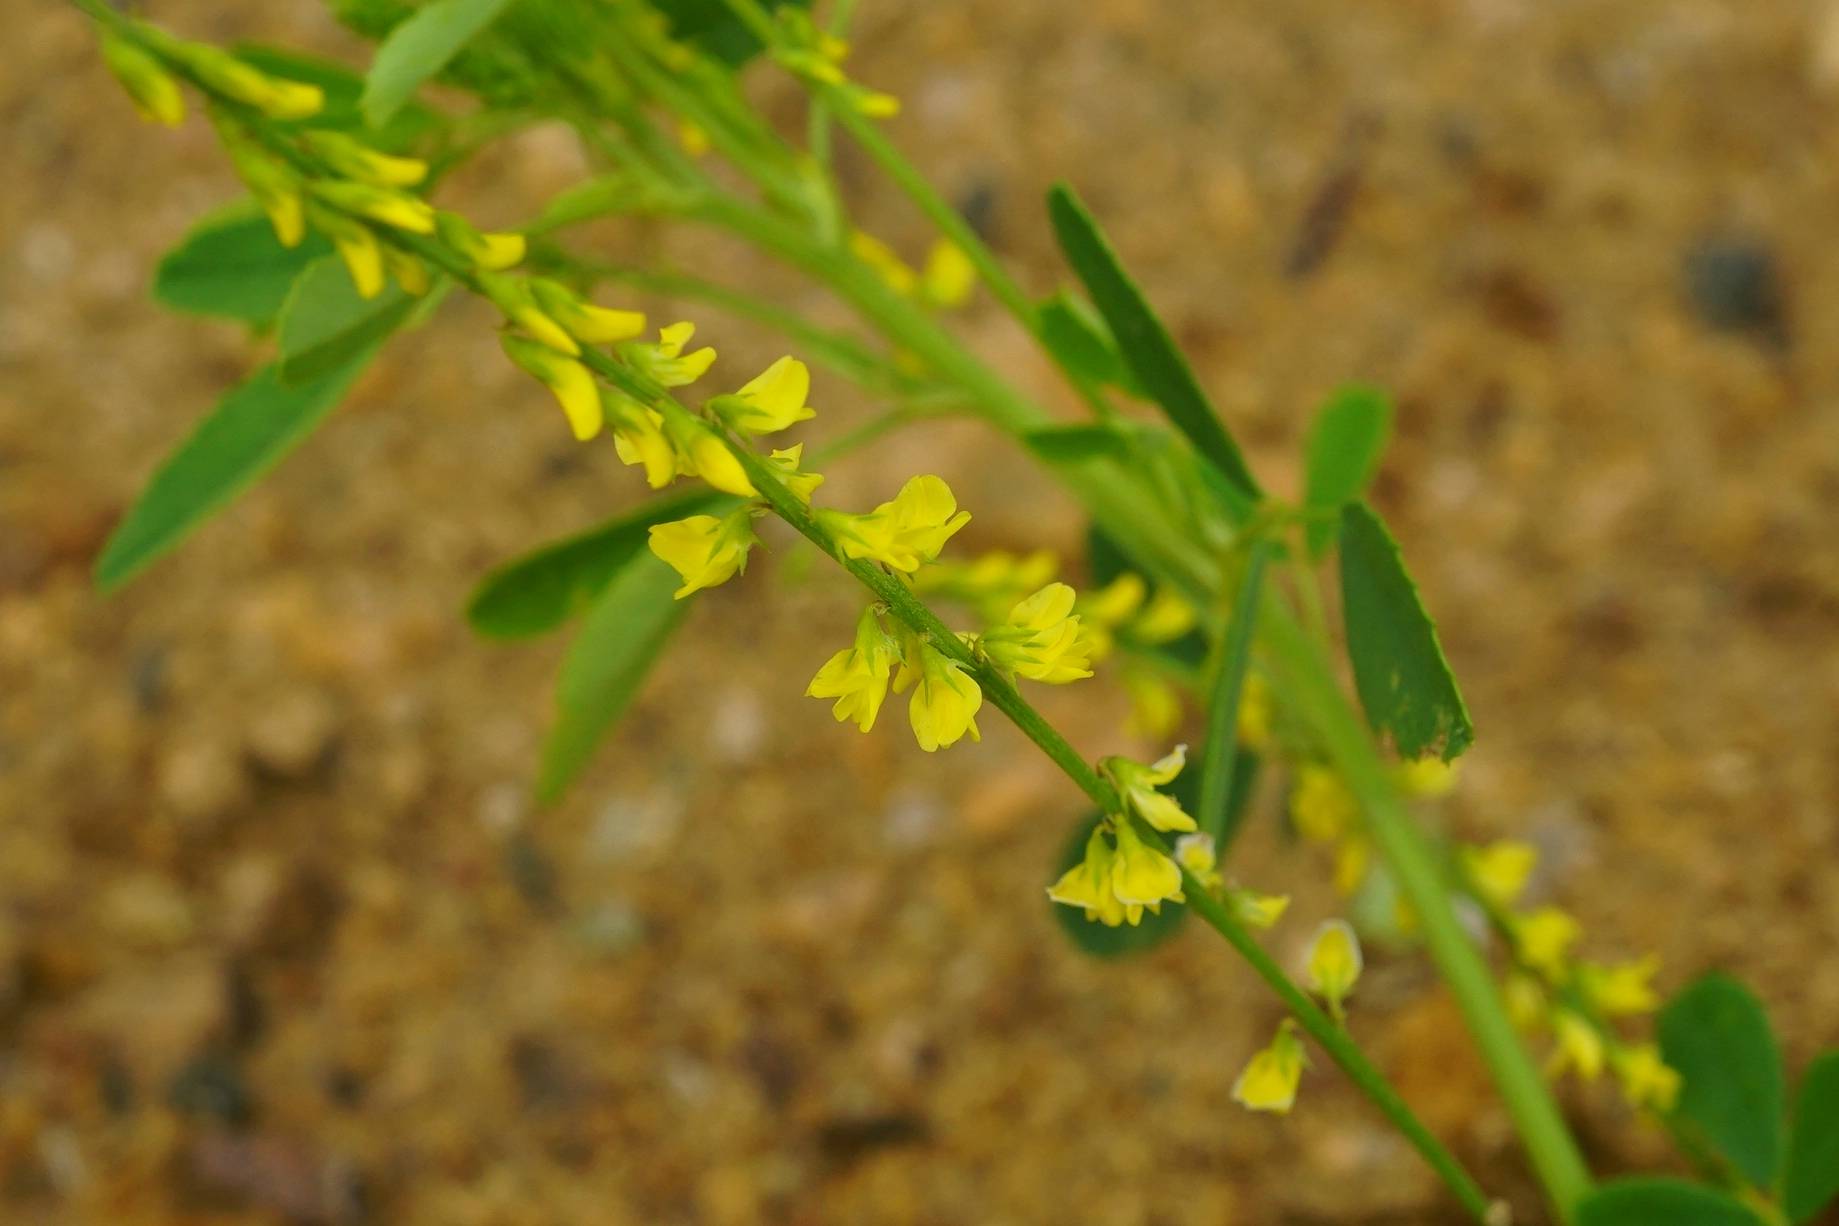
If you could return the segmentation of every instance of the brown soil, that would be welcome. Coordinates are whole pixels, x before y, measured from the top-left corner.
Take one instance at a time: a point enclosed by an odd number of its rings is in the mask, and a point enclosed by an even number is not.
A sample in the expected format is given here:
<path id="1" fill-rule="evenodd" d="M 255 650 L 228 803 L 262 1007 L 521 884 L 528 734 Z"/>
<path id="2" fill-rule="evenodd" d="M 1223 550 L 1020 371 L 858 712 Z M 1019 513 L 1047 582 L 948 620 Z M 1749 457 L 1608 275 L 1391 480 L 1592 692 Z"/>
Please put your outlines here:
<path id="1" fill-rule="evenodd" d="M 613 748 L 563 806 L 539 812 L 526 793 L 562 640 L 515 648 L 475 642 L 458 609 L 487 566 L 637 498 L 608 450 L 577 451 L 539 389 L 510 369 L 470 305 L 393 344 L 345 409 L 259 489 L 118 598 L 92 592 L 86 568 L 154 462 L 253 358 L 237 329 L 164 316 L 143 295 L 153 261 L 233 186 L 202 122 L 171 135 L 136 125 L 71 10 L 16 13 L 0 55 L 0 1063 L 0 1218 L 23 1222 L 782 1223 L 1419 1223 L 1454 1220 L 1428 1176 L 1334 1073 L 1318 1069 L 1288 1120 L 1239 1113 L 1228 1087 L 1278 1014 L 1245 972 L 1199 930 L 1135 963 L 1096 965 L 1060 939 L 1040 892 L 1078 803 L 992 716 L 983 745 L 923 756 L 895 719 L 863 738 L 799 692 L 849 629 L 853 596 L 832 579 L 756 572 L 704 600 Z M 1196 5 L 1164 0 L 867 6 L 855 71 L 909 100 L 893 132 L 952 194 L 985 199 L 997 242 L 1034 288 L 1059 279 L 1038 201 L 1056 176 L 1078 184 L 1178 330 L 1261 470 L 1288 487 L 1307 411 L 1344 378 L 1395 389 L 1401 428 L 1380 492 L 1439 619 L 1482 735 L 1446 820 L 1467 835 L 1524 834 L 1548 851 L 1540 892 L 1577 910 L 1596 956 L 1659 951 L 1669 989 L 1711 966 L 1737 971 L 1769 999 L 1794 1068 L 1836 1037 L 1839 920 L 1839 244 L 1839 9 L 1826 1 L 1651 0 L 1545 5 L 1516 0 Z M 1543 1220 L 1502 1112 L 1420 957 L 1378 957 L 1353 1023 L 1430 1119 L 1529 1222 Z M 957 429 L 900 437 L 834 475 L 839 502 L 870 500 L 921 467 L 947 476 L 976 517 L 964 547 L 1078 546 L 1077 519 L 1016 455 Z M 312 3 L 230 6 L 172 0 L 153 15 L 208 38 L 248 34 L 358 53 Z M 565 139 L 521 137 L 475 179 L 508 218 L 580 172 Z M 1599 1170 L 1662 1163 L 1663 1148 L 1600 1086 L 1564 1095 Z M 1281 848 L 1265 797 L 1240 870 L 1314 919 L 1332 907 L 1316 864 Z M 1119 695 L 1101 683 L 1048 698 L 1086 749 L 1118 750 Z M 1030 391 L 1056 396 L 1041 364 L 987 304 L 966 329 Z M 850 186 L 872 226 L 913 251 L 923 229 L 864 164 L 848 163 Z M 771 340 L 709 320 L 730 371 L 771 358 Z M 795 288 L 779 274 L 720 249 L 738 281 Z M 852 394 L 826 379 L 816 402 L 846 418 Z M 685 263 L 719 253 L 703 239 L 668 238 Z"/>

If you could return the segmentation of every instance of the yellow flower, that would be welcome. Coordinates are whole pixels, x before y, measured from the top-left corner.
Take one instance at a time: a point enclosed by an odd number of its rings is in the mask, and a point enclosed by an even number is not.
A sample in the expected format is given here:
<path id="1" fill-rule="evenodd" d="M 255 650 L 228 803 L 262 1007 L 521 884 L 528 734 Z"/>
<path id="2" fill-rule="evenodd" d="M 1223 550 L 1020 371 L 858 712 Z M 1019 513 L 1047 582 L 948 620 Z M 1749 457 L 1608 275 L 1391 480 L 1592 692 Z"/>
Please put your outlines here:
<path id="1" fill-rule="evenodd" d="M 576 439 L 586 441 L 596 436 L 605 424 L 599 388 L 589 370 L 579 362 L 537 342 L 509 334 L 503 334 L 501 342 L 507 354 L 514 362 L 548 386 L 563 410 Z"/>
<path id="2" fill-rule="evenodd" d="M 377 187 L 370 184 L 346 181 L 314 180 L 307 184 L 308 191 L 319 199 L 347 214 L 410 233 L 431 234 L 435 231 L 435 213 L 426 201 L 393 189 Z"/>
<path id="3" fill-rule="evenodd" d="M 968 604 L 986 621 L 1000 621 L 1018 600 L 1053 580 L 1058 570 L 1058 559 L 1051 551 L 1043 550 L 1020 556 L 1006 551 L 987 551 L 966 562 L 938 560 L 914 573 L 913 585 L 916 592 L 941 596 Z"/>
<path id="4" fill-rule="evenodd" d="M 969 521 L 969 513 L 957 510 L 956 500 L 946 483 L 936 476 L 922 475 L 910 479 L 895 498 L 862 515 L 826 510 L 819 513 L 819 518 L 832 533 L 846 557 L 878 561 L 898 571 L 909 573 L 935 558 L 946 542 Z"/>
<path id="5" fill-rule="evenodd" d="M 920 747 L 928 753 L 950 746 L 967 734 L 974 742 L 982 739 L 974 718 L 983 701 L 982 691 L 959 663 L 918 639 L 912 639 L 893 689 L 898 693 L 917 681 L 909 706 L 910 722 Z"/>
<path id="6" fill-rule="evenodd" d="M 1344 1015 L 1344 1001 L 1353 989 L 1363 969 L 1363 959 L 1360 944 L 1351 926 L 1343 920 L 1331 919 L 1322 923 L 1317 929 L 1308 952 L 1305 965 L 1305 986 L 1324 999 L 1332 1016 L 1340 1020 Z"/>
<path id="7" fill-rule="evenodd" d="M 1371 860 L 1371 845 L 1364 836 L 1350 836 L 1343 839 L 1336 845 L 1333 884 L 1338 893 L 1345 897 L 1353 895 L 1365 879 Z"/>
<path id="8" fill-rule="evenodd" d="M 850 234 L 848 242 L 850 252 L 874 271 L 895 292 L 904 295 L 912 294 L 919 277 L 890 247 L 879 239 L 861 230 L 855 230 Z"/>
<path id="9" fill-rule="evenodd" d="M 1263 752 L 1271 746 L 1274 706 L 1270 686 L 1261 673 L 1247 672 L 1244 679 L 1236 721 L 1236 735 L 1240 744 L 1255 752 Z"/>
<path id="10" fill-rule="evenodd" d="M 1603 1014 L 1612 1017 L 1642 1015 L 1658 1008 L 1659 1000 L 1651 982 L 1659 967 L 1659 958 L 1652 954 L 1634 961 L 1606 966 L 1588 963 L 1579 967 L 1579 976 L 1582 989 L 1596 1009 Z"/>
<path id="11" fill-rule="evenodd" d="M 532 278 L 529 287 L 538 306 L 579 342 L 586 344 L 603 344 L 626 340 L 643 332 L 647 319 L 641 312 L 608 308 L 585 302 L 561 284 L 545 278 Z"/>
<path id="12" fill-rule="evenodd" d="M 424 295 L 431 285 L 428 269 L 418 257 L 384 244 L 382 251 L 385 266 L 404 292 L 416 296 Z"/>
<path id="13" fill-rule="evenodd" d="M 1087 921 L 1097 921 L 1114 928 L 1126 923 L 1130 912 L 1111 889 L 1115 854 L 1105 836 L 1104 827 L 1100 824 L 1088 839 L 1082 860 L 1064 873 L 1048 890 L 1048 897 L 1057 904 L 1081 907 Z M 1134 909 L 1139 922 L 1142 910 L 1140 906 Z"/>
<path id="14" fill-rule="evenodd" d="M 1089 646 L 1082 636 L 1079 618 L 1072 612 L 1076 597 L 1073 588 L 1063 583 L 1051 583 L 1011 609 L 1005 624 L 992 628 L 982 636 L 982 645 L 991 660 L 1023 677 L 1054 684 L 1062 684 L 1093 675 L 1089 666 Z"/>
<path id="15" fill-rule="evenodd" d="M 482 272 L 499 272 L 513 267 L 522 261 L 528 245 L 523 235 L 515 233 L 492 233 L 479 231 L 460 215 L 440 211 L 436 216 L 436 227 L 442 241 Z"/>
<path id="16" fill-rule="evenodd" d="M 1127 662 L 1120 669 L 1119 676 L 1132 705 L 1125 729 L 1132 734 L 1155 740 L 1164 739 L 1178 727 L 1181 721 L 1182 709 L 1180 691 L 1152 669 Z M 1094 645 L 1088 634 L 1088 648 Z"/>
<path id="17" fill-rule="evenodd" d="M 1519 899 L 1537 863 L 1538 853 L 1532 845 L 1520 841 L 1502 840 L 1480 847 L 1462 847 L 1458 853 L 1462 867 L 1476 890 L 1483 898 L 1500 908 L 1510 907 Z"/>
<path id="18" fill-rule="evenodd" d="M 679 455 L 664 430 L 662 414 L 614 388 L 601 388 L 604 415 L 612 428 L 616 453 L 623 464 L 643 466 L 649 487 L 656 489 L 665 487 L 680 473 Z"/>
<path id="19" fill-rule="evenodd" d="M 1165 832 L 1188 832 L 1198 829 L 1194 819 L 1183 810 L 1175 799 L 1155 789 L 1172 781 L 1185 766 L 1185 744 L 1179 746 L 1151 765 L 1145 766 L 1120 756 L 1103 758 L 1099 764 L 1100 771 L 1112 780 L 1127 810 L 1134 813 L 1153 828 Z"/>
<path id="20" fill-rule="evenodd" d="M 259 151 L 244 146 L 240 141 L 226 139 L 226 146 L 235 169 L 270 220 L 278 241 L 286 248 L 297 247 L 305 235 L 305 205 L 297 176 Z M 334 227 L 348 228 L 358 223 L 335 217 Z"/>
<path id="21" fill-rule="evenodd" d="M 664 429 L 677 451 L 679 471 L 696 474 L 716 489 L 744 497 L 756 497 L 757 493 L 740 462 L 717 431 L 701 419 L 674 416 L 665 418 Z"/>
<path id="22" fill-rule="evenodd" d="M 1159 644 L 1172 641 L 1188 633 L 1197 624 L 1197 615 L 1193 607 L 1170 588 L 1163 587 L 1152 596 L 1148 605 L 1130 628 L 1132 637 L 1147 644 Z"/>
<path id="23" fill-rule="evenodd" d="M 694 335 L 696 325 L 686 320 L 660 328 L 659 341 L 654 344 L 629 343 L 621 347 L 621 351 L 628 360 L 661 385 L 671 387 L 687 385 L 702 377 L 718 356 L 713 348 L 705 347 L 686 354 L 684 348 Z"/>
<path id="24" fill-rule="evenodd" d="M 538 306 L 527 278 L 480 272 L 476 278 L 480 287 L 511 323 L 520 328 L 532 338 L 551 349 L 571 357 L 578 357 L 582 351 L 574 336 Z"/>
<path id="25" fill-rule="evenodd" d="M 1595 1080 L 1604 1066 L 1605 1054 L 1602 1036 L 1586 1019 L 1569 1009 L 1560 1007 L 1553 1011 L 1552 1019 L 1555 1048 L 1546 1070 L 1548 1076 L 1555 1077 L 1572 1067 L 1586 1081 Z"/>
<path id="26" fill-rule="evenodd" d="M 1142 604 L 1147 592 L 1147 586 L 1142 577 L 1132 572 L 1124 572 L 1103 588 L 1082 597 L 1079 611 L 1091 622 L 1109 629 L 1114 629 L 1130 619 Z"/>
<path id="27" fill-rule="evenodd" d="M 138 112 L 144 119 L 175 128 L 183 121 L 185 110 L 183 97 L 177 82 L 157 58 L 131 42 L 114 36 L 104 36 L 102 50 L 106 65 L 123 87 Z"/>
<path id="28" fill-rule="evenodd" d="M 1330 842 L 1338 839 L 1355 828 L 1359 817 L 1358 802 L 1332 767 L 1315 763 L 1305 763 L 1299 768 L 1289 799 L 1289 813 L 1297 832 L 1306 839 L 1316 842 Z"/>
<path id="29" fill-rule="evenodd" d="M 721 584 L 744 570 L 748 554 L 755 541 L 751 526 L 751 510 L 742 508 L 724 517 L 697 515 L 682 520 L 652 525 L 649 530 L 649 546 L 654 554 L 678 571 L 685 583 L 674 594 L 680 600 L 696 591 Z"/>
<path id="30" fill-rule="evenodd" d="M 1446 761 L 1434 755 L 1399 762 L 1392 771 L 1397 786 L 1410 798 L 1435 798 L 1447 795 L 1454 789 L 1459 773 L 1459 763 Z"/>
<path id="31" fill-rule="evenodd" d="M 1285 1018 L 1270 1045 L 1255 1054 L 1236 1080 L 1231 1097 L 1249 1110 L 1287 1114 L 1293 1107 L 1303 1070 L 1307 1062 L 1294 1020 Z"/>
<path id="32" fill-rule="evenodd" d="M 713 397 L 707 406 L 736 430 L 753 435 L 774 433 L 815 416 L 815 410 L 806 404 L 810 383 L 809 371 L 804 363 L 788 355 L 778 359 L 762 373 L 733 394 Z"/>
<path id="33" fill-rule="evenodd" d="M 858 623 L 854 645 L 833 655 L 820 669 L 807 688 L 806 696 L 836 699 L 832 712 L 837 721 L 853 720 L 864 734 L 871 730 L 888 690 L 896 655 L 894 645 L 883 629 L 875 609 L 871 606 L 862 615 Z"/>
<path id="34" fill-rule="evenodd" d="M 1633 1106 L 1665 1114 L 1674 1108 L 1681 1086 L 1681 1077 L 1677 1071 L 1666 1065 L 1658 1048 L 1651 1043 L 1615 1046 L 1609 1053 L 1609 1060 L 1628 1100 Z"/>
<path id="35" fill-rule="evenodd" d="M 849 83 L 844 86 L 845 101 L 855 110 L 868 118 L 892 118 L 900 112 L 901 104 L 897 97 L 887 93 L 866 88 L 854 83 Z"/>
<path id="36" fill-rule="evenodd" d="M 949 239 L 941 238 L 933 243 L 919 277 L 919 293 L 923 299 L 934 306 L 949 308 L 961 306 L 969 299 L 977 284 L 977 269 L 963 249 Z"/>
<path id="37" fill-rule="evenodd" d="M 1174 860 L 1161 850 L 1144 842 L 1127 819 L 1115 824 L 1116 851 L 1111 870 L 1112 891 L 1129 913 L 1131 908 L 1146 908 L 1152 912 L 1158 912 L 1163 901 L 1184 901 L 1180 871 Z M 1133 926 L 1140 920 L 1140 910 L 1126 916 Z"/>
<path id="38" fill-rule="evenodd" d="M 324 94 L 319 86 L 272 77 L 214 47 L 174 42 L 171 51 L 183 58 L 204 84 L 212 91 L 259 110 L 269 118 L 282 121 L 308 118 L 318 113 L 324 105 Z"/>
<path id="39" fill-rule="evenodd" d="M 1504 986 L 1504 997 L 1509 1017 L 1516 1026 L 1526 1031 L 1536 1031 L 1549 1022 L 1550 1008 L 1544 989 L 1536 978 L 1518 971 L 1508 973 Z"/>
<path id="40" fill-rule="evenodd" d="M 347 177 L 379 187 L 392 188 L 414 187 L 423 181 L 429 170 L 428 163 L 422 160 L 385 154 L 344 133 L 327 130 L 311 130 L 301 134 L 301 141 L 336 172 Z"/>
<path id="41" fill-rule="evenodd" d="M 776 470 L 780 479 L 799 501 L 809 505 L 814 490 L 825 481 L 823 474 L 800 471 L 803 447 L 802 442 L 789 448 L 771 451 L 767 464 Z"/>
<path id="42" fill-rule="evenodd" d="M 1223 879 L 1217 868 L 1217 855 L 1214 840 L 1210 834 L 1198 831 L 1184 835 L 1175 842 L 1175 859 L 1180 866 L 1210 892 L 1216 891 L 1223 883 Z"/>
<path id="43" fill-rule="evenodd" d="M 1245 925 L 1259 929 L 1269 929 L 1279 922 L 1290 902 L 1289 896 L 1264 894 L 1248 890 L 1236 889 L 1229 892 L 1227 900 L 1236 918 Z"/>
<path id="44" fill-rule="evenodd" d="M 1581 927 L 1575 919 L 1560 908 L 1547 906 L 1514 920 L 1513 929 L 1521 960 L 1527 965 L 1540 972 L 1550 981 L 1563 979 L 1568 951 L 1581 935 Z"/>
<path id="45" fill-rule="evenodd" d="M 305 205 L 305 217 L 320 231 L 330 238 L 347 269 L 357 293 L 364 299 L 375 298 L 385 287 L 383 252 L 378 239 L 367 225 L 308 201 Z"/>
<path id="46" fill-rule="evenodd" d="M 676 132 L 679 145 L 691 158 L 700 158 L 708 152 L 710 147 L 710 140 L 705 130 L 693 122 L 686 119 L 678 122 Z"/>

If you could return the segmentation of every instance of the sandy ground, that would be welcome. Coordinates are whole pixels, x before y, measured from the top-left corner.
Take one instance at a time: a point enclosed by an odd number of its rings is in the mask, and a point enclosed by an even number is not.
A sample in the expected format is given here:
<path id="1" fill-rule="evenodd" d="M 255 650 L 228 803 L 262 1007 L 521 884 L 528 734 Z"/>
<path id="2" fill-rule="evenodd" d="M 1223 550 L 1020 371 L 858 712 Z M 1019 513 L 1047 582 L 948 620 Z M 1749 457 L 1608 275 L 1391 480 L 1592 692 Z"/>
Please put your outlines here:
<path id="1" fill-rule="evenodd" d="M 261 487 L 117 599 L 90 590 L 88 564 L 157 459 L 254 358 L 236 329 L 164 316 L 144 296 L 156 257 L 233 187 L 202 123 L 160 134 L 134 123 L 72 12 L 35 5 L 0 45 L 0 1218 L 32 1222 L 772 1223 L 1419 1224 L 1453 1220 L 1427 1176 L 1336 1075 L 1314 1073 L 1292 1118 L 1247 1117 L 1227 1101 L 1236 1069 L 1278 1016 L 1246 974 L 1199 930 L 1130 964 L 1093 964 L 1059 938 L 1040 893 L 1078 800 L 991 718 L 983 745 L 923 756 L 894 722 L 863 738 L 798 694 L 854 616 L 846 588 L 764 567 L 702 602 L 621 736 L 566 804 L 537 811 L 526 792 L 563 640 L 509 648 L 472 640 L 458 609 L 489 565 L 632 502 L 640 491 L 606 450 L 576 451 L 540 391 L 508 367 L 470 304 L 393 344 L 341 413 Z M 1837 1036 L 1839 913 L 1839 401 L 1839 10 L 1813 0 L 1417 0 L 1388 4 L 1104 0 L 1007 4 L 865 5 L 856 73 L 909 100 L 892 132 L 954 197 L 981 200 L 1000 248 L 1042 292 L 1060 278 L 1038 201 L 1055 177 L 1078 184 L 1174 324 L 1260 469 L 1288 489 L 1307 412 L 1339 380 L 1362 377 L 1397 391 L 1401 429 L 1379 492 L 1436 611 L 1481 734 L 1447 824 L 1475 838 L 1517 832 L 1547 849 L 1540 893 L 1576 909 L 1597 957 L 1658 951 L 1669 988 L 1712 966 L 1738 971 L 1769 998 L 1794 1067 Z M 1413 955 L 1377 959 L 1353 1027 L 1490 1186 L 1542 1221 L 1509 1131 L 1434 979 Z M 902 437 L 833 476 L 840 501 L 870 501 L 921 467 L 946 475 L 975 516 L 964 547 L 1078 546 L 1079 523 L 1023 461 L 968 429 Z M 229 6 L 161 0 L 152 13 L 202 37 L 254 34 L 358 54 L 312 3 Z M 484 172 L 508 217 L 581 172 L 567 143 L 538 132 L 498 152 Z M 1664 1162 L 1662 1146 L 1599 1087 L 1564 1097 L 1601 1170 Z M 1320 866 L 1282 848 L 1268 794 L 1243 849 L 1243 876 L 1325 914 Z M 1092 753 L 1119 750 L 1120 695 L 1100 684 L 1048 704 Z M 1056 396 L 1040 362 L 987 304 L 965 319 L 976 345 L 1034 393 Z M 915 251 L 923 230 L 885 184 L 851 161 L 849 188 L 872 226 Z M 700 239 L 640 234 L 688 262 L 721 258 L 741 281 L 803 295 L 784 275 Z M 711 320 L 733 371 L 772 357 L 770 339 Z M 852 393 L 829 379 L 813 399 L 847 421 Z"/>

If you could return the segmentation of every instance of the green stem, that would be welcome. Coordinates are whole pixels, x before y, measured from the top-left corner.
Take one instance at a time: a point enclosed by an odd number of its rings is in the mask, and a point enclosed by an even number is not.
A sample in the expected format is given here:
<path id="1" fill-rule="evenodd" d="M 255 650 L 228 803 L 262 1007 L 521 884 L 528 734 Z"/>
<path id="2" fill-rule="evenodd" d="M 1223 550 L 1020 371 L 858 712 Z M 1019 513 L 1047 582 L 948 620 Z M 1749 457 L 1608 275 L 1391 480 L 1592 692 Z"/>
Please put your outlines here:
<path id="1" fill-rule="evenodd" d="M 1271 547 L 1268 540 L 1259 539 L 1248 553 L 1237 597 L 1219 647 L 1212 692 L 1207 707 L 1207 730 L 1203 756 L 1198 821 L 1220 846 L 1224 841 L 1237 761 L 1237 731 L 1238 715 L 1262 591 L 1263 573 Z"/>
<path id="2" fill-rule="evenodd" d="M 1350 706 L 1314 643 L 1277 600 L 1266 600 L 1261 626 L 1271 658 L 1282 674 L 1286 694 L 1312 726 L 1342 778 L 1360 802 L 1370 834 L 1420 921 L 1428 951 L 1445 979 L 1484 1058 L 1559 1219 L 1570 1223 L 1576 1205 L 1592 1186 L 1590 1173 L 1547 1087 L 1515 1033 L 1486 964 L 1456 918 L 1449 891 L 1421 832 L 1398 796 L 1366 726 Z"/>
<path id="3" fill-rule="evenodd" d="M 1184 890 L 1191 910 L 1224 937 L 1280 999 L 1301 1026 L 1419 1152 L 1477 1221 L 1488 1222 L 1492 1203 L 1460 1163 L 1426 1127 L 1341 1027 L 1304 994 L 1221 902 L 1206 891 L 1205 887 L 1183 868 Z"/>

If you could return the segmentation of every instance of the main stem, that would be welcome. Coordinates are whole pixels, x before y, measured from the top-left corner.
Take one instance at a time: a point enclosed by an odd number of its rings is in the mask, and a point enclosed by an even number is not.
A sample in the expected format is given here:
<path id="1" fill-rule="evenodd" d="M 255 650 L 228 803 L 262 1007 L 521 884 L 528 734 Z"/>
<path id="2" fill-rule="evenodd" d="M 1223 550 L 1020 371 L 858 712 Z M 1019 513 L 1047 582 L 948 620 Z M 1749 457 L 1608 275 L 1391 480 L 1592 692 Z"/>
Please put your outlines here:
<path id="1" fill-rule="evenodd" d="M 1307 718 L 1339 772 L 1360 803 L 1372 837 L 1417 915 L 1430 954 L 1444 977 L 1489 1068 L 1557 1216 L 1572 1222 L 1575 1206 L 1591 1186 L 1591 1176 L 1548 1089 L 1512 1027 L 1485 961 L 1457 920 L 1448 887 L 1414 819 L 1401 803 L 1365 725 L 1350 707 L 1315 645 L 1278 600 L 1268 599 L 1262 621 L 1266 645 L 1285 682 L 1285 692 Z"/>

